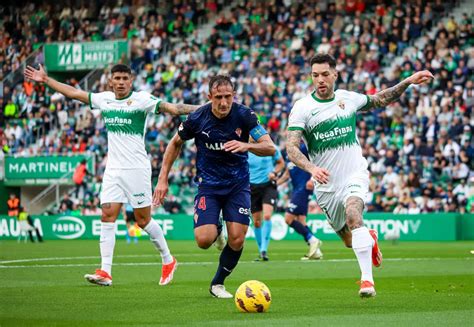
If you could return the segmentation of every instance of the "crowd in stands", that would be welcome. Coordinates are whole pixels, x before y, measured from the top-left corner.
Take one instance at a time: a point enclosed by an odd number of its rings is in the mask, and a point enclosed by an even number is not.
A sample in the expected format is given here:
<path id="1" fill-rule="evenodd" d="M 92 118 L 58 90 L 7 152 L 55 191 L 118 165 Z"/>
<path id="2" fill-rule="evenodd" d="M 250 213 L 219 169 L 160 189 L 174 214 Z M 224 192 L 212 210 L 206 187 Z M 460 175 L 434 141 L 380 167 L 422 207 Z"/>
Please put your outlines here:
<path id="1" fill-rule="evenodd" d="M 336 58 L 339 75 L 337 87 L 371 95 L 397 83 L 415 71 L 429 69 L 436 77 L 431 85 L 410 88 L 397 103 L 359 115 L 358 136 L 371 173 L 370 193 L 367 200 L 368 210 L 401 213 L 474 211 L 474 152 L 472 133 L 474 128 L 473 103 L 474 38 L 471 15 L 465 14 L 459 20 L 449 16 L 446 22 L 442 21 L 452 9 L 452 4 L 438 0 L 406 2 L 399 0 L 370 2 L 354 0 L 328 2 L 312 0 L 304 1 L 275 1 L 265 2 L 244 0 L 233 3 L 227 14 L 221 13 L 209 37 L 204 37 L 196 26 L 208 11 L 219 12 L 218 3 L 195 1 L 195 5 L 177 1 L 169 15 L 145 6 L 137 7 L 116 4 L 98 9 L 101 20 L 88 19 L 89 9 L 61 9 L 29 8 L 35 12 L 44 12 L 46 26 L 53 24 L 51 35 L 46 35 L 48 28 L 43 28 L 39 34 L 26 23 L 20 24 L 24 29 L 22 43 L 35 44 L 28 36 L 39 38 L 36 42 L 101 40 L 126 37 L 131 40 L 133 54 L 131 64 L 136 72 L 135 89 L 147 91 L 171 102 L 206 103 L 208 77 L 217 74 L 230 74 L 235 81 L 238 100 L 254 109 L 277 145 L 284 151 L 288 115 L 293 103 L 311 91 L 308 60 L 315 52 L 328 52 Z M 106 136 L 103 120 L 83 105 L 53 93 L 42 86 L 27 81 L 5 93 L 3 111 L 4 129 L 0 131 L 0 141 L 6 153 L 22 155 L 81 153 L 89 151 L 97 156 L 96 176 L 87 184 L 96 190 L 85 200 L 78 200 L 67 210 L 97 208 L 96 198 L 106 161 Z M 195 147 L 188 141 L 171 173 L 170 197 L 164 212 L 191 212 L 195 185 Z M 152 116 L 145 137 L 152 164 L 153 178 L 157 178 L 165 148 L 181 120 L 163 115 Z M 424 47 L 404 56 L 404 50 L 436 25 L 437 33 Z M 13 39 L 17 29 L 8 18 L 3 25 L 3 38 Z M 284 210 L 290 190 L 288 184 L 282 184 L 278 210 Z M 107 90 L 108 69 L 90 91 L 97 92 Z M 388 74 L 384 68 L 403 55 L 403 64 Z M 61 25 L 78 25 L 70 35 L 62 30 Z M 0 54 L 0 58 L 13 68 L 13 59 Z M 310 204 L 310 212 L 319 212 L 313 200 Z M 178 41 L 188 35 L 190 42 Z M 13 52 L 7 48 L 4 54 Z"/>

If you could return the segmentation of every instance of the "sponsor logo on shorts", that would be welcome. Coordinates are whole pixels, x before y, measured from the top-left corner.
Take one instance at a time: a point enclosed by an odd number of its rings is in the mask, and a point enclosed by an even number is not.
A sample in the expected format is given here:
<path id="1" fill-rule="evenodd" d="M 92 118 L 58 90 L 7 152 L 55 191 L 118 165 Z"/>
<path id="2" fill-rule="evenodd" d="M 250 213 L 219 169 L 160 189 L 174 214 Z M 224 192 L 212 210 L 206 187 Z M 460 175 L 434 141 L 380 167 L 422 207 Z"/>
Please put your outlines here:
<path id="1" fill-rule="evenodd" d="M 146 201 L 144 200 L 142 201 L 138 201 L 137 204 L 140 205 L 144 203 Z"/>
<path id="2" fill-rule="evenodd" d="M 249 215 L 251 214 L 251 209 L 249 208 L 241 208 L 243 207 L 239 208 L 238 212 L 240 213 L 238 214 Z"/>
<path id="3" fill-rule="evenodd" d="M 135 197 L 144 197 L 145 195 L 145 193 L 137 193 L 132 195 Z"/>
<path id="4" fill-rule="evenodd" d="M 349 188 L 355 187 L 358 188 L 360 188 L 362 187 L 358 184 L 352 184 L 350 185 L 346 186 Z"/>

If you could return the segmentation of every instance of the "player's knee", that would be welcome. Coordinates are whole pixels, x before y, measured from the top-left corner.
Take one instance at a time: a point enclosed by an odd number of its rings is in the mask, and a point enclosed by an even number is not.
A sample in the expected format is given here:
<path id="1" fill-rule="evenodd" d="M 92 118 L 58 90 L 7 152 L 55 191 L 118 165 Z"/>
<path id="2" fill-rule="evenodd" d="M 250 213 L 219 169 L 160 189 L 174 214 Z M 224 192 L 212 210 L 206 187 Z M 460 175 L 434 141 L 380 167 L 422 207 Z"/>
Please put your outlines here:
<path id="1" fill-rule="evenodd" d="M 233 237 L 235 238 L 229 238 L 228 243 L 231 248 L 236 251 L 240 250 L 243 246 L 244 245 L 245 235 L 241 235 L 243 236 Z"/>
<path id="2" fill-rule="evenodd" d="M 272 214 L 270 213 L 268 214 L 264 214 L 263 219 L 267 221 L 269 221 L 271 218 Z"/>
<path id="3" fill-rule="evenodd" d="M 140 218 L 136 217 L 135 220 L 139 227 L 143 229 L 144 228 L 147 226 L 151 219 L 151 217 L 144 217 Z"/>
<path id="4" fill-rule="evenodd" d="M 103 210 L 102 212 L 101 219 L 102 222 L 114 222 L 116 220 L 116 216 L 111 212 Z"/>
<path id="5" fill-rule="evenodd" d="M 261 219 L 254 219 L 254 227 L 259 228 L 260 228 L 262 224 Z"/>
<path id="6" fill-rule="evenodd" d="M 199 248 L 203 249 L 207 249 L 211 246 L 214 241 L 215 240 L 211 240 L 208 236 L 204 235 L 195 235 L 195 239 L 197 244 Z"/>
<path id="7" fill-rule="evenodd" d="M 363 222 L 362 217 L 361 215 L 357 213 L 353 213 L 348 215 L 346 211 L 346 223 L 350 230 L 361 227 L 363 226 Z"/>
<path id="8" fill-rule="evenodd" d="M 285 221 L 287 225 L 291 225 L 291 224 L 294 220 L 294 218 L 290 216 L 286 215 L 285 216 Z"/>

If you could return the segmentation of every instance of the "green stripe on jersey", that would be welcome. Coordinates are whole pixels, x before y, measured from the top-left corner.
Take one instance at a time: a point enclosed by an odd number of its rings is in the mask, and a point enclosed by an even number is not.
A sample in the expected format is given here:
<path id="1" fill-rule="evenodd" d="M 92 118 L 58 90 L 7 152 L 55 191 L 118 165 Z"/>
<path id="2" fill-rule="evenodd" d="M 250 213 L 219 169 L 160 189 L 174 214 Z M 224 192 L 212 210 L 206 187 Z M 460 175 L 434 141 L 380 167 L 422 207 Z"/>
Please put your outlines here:
<path id="1" fill-rule="evenodd" d="M 120 134 L 135 135 L 143 136 L 146 118 L 146 112 L 143 110 L 116 110 L 111 109 L 107 110 L 102 110 L 101 113 L 105 123 L 108 132 Z"/>
<path id="2" fill-rule="evenodd" d="M 356 136 L 356 115 L 354 114 L 349 116 L 339 117 L 335 119 L 324 121 L 313 128 L 310 132 L 306 131 L 304 132 L 304 136 L 307 142 L 310 155 L 316 155 L 332 149 L 342 149 L 343 147 L 358 144 Z"/>

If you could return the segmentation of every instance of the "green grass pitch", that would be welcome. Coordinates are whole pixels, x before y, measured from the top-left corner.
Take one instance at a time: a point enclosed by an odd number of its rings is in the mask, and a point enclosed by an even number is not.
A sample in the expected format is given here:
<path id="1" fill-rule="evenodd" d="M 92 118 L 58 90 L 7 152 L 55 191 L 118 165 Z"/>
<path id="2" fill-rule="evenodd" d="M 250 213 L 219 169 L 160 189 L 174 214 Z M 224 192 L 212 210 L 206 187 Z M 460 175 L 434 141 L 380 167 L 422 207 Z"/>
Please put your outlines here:
<path id="1" fill-rule="evenodd" d="M 74 326 L 140 325 L 247 326 L 366 326 L 467 326 L 474 322 L 474 255 L 469 251 L 474 250 L 474 242 L 401 242 L 397 244 L 380 242 L 385 260 L 381 268 L 374 268 L 377 294 L 376 298 L 362 299 L 358 297 L 359 268 L 352 250 L 344 248 L 342 242 L 328 241 L 323 244 L 324 259 L 320 261 L 302 262 L 298 259 L 307 251 L 303 241 L 270 242 L 270 262 L 252 262 L 256 255 L 256 246 L 253 240 L 248 241 L 240 263 L 226 282 L 227 288 L 233 293 L 244 280 L 255 279 L 265 282 L 272 292 L 272 305 L 266 314 L 246 314 L 238 312 L 233 301 L 212 298 L 208 292 L 209 283 L 215 271 L 219 254 L 215 248 L 200 251 L 192 241 L 169 241 L 170 247 L 180 263 L 172 284 L 164 287 L 157 285 L 161 270 L 160 259 L 149 241 L 141 238 L 140 243 L 127 245 L 124 240 L 117 240 L 114 262 L 112 287 L 100 287 L 87 283 L 83 278 L 83 274 L 92 272 L 99 266 L 98 241 L 48 241 L 43 244 L 19 243 L 12 241 L 0 241 L 0 326 L 19 326 L 55 325 Z"/>

